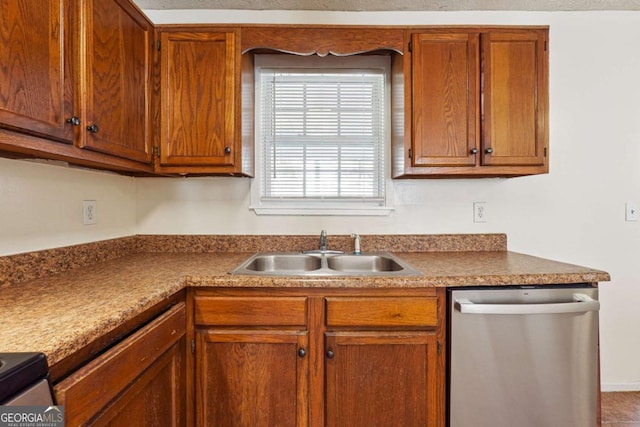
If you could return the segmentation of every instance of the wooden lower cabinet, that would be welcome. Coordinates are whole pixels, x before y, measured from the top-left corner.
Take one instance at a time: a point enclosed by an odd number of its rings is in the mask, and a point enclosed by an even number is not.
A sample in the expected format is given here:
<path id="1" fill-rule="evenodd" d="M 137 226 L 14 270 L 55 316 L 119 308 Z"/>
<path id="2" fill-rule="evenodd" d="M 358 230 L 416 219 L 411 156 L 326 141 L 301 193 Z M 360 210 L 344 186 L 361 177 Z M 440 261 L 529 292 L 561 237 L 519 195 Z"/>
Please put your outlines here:
<path id="1" fill-rule="evenodd" d="M 186 426 L 186 374 L 185 370 L 186 352 L 186 312 L 184 303 L 179 303 L 138 331 L 69 376 L 54 386 L 57 404 L 65 406 L 65 424 L 71 426 Z"/>
<path id="2" fill-rule="evenodd" d="M 196 426 L 265 426 L 306 426 L 308 415 L 307 407 L 308 383 L 308 334 L 304 331 L 231 331 L 203 330 L 197 332 L 196 347 L 197 356 L 196 367 L 196 393 L 197 397 Z"/>
<path id="3" fill-rule="evenodd" d="M 183 377 L 181 371 L 184 360 L 185 341 L 182 339 L 168 350 L 158 361 L 153 363 L 127 390 L 93 419 L 90 424 L 94 426 L 180 426 L 185 424 L 184 408 L 182 403 L 184 399 L 181 394 L 182 387 L 176 384 L 177 379 Z"/>
<path id="4" fill-rule="evenodd" d="M 342 332 L 326 333 L 326 426 L 368 427 L 377 426 L 438 426 L 438 413 L 431 408 L 437 406 L 435 399 L 438 394 L 438 371 L 437 336 L 432 332 L 398 332 L 371 331 L 367 332 Z"/>
<path id="5" fill-rule="evenodd" d="M 331 289 L 277 289 L 266 290 L 201 289 L 194 291 L 195 397 L 196 426 L 262 426 L 421 426 L 444 427 L 445 417 L 444 293 L 433 289 Z"/>

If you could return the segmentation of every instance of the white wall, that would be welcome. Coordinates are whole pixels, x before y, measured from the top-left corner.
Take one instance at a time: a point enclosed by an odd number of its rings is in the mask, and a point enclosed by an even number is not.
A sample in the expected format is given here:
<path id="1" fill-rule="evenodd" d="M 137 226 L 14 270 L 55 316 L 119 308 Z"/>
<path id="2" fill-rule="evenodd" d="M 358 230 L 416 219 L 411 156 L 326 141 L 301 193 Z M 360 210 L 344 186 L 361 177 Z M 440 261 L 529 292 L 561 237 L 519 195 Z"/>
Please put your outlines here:
<path id="1" fill-rule="evenodd" d="M 135 186 L 134 179 L 109 173 L 66 167 L 57 162 L 40 162 L 0 159 L 0 256 L 102 240 L 135 234 Z M 82 212 L 82 200 L 97 200 L 97 225 L 83 225 Z"/>
<path id="2" fill-rule="evenodd" d="M 417 180 L 395 181 L 392 185 L 396 209 L 390 217 L 353 218 L 321 217 L 258 217 L 248 210 L 251 180 L 232 178 L 166 179 L 137 179 L 138 233 L 185 233 L 260 234 L 273 233 L 314 234 L 325 228 L 331 234 L 358 233 L 459 233 L 506 232 L 512 250 L 603 269 L 611 273 L 612 281 L 601 285 L 601 321 L 602 383 L 605 390 L 640 389 L 640 334 L 636 329 L 640 322 L 640 312 L 635 305 L 640 299 L 640 223 L 624 221 L 624 206 L 627 201 L 640 203 L 640 20 L 640 12 L 484 12 L 365 13 L 213 11 L 146 11 L 153 21 L 159 23 L 215 22 L 222 23 L 417 24 L 505 24 L 550 25 L 550 175 L 508 179 L 454 180 Z M 485 224 L 472 223 L 472 204 L 475 200 L 488 202 L 489 221 Z"/>
<path id="3" fill-rule="evenodd" d="M 379 13 L 147 11 L 154 22 L 254 22 L 356 24 L 511 24 L 550 25 L 550 175 L 506 179 L 393 181 L 392 190 L 396 209 L 390 217 L 350 218 L 322 217 L 258 217 L 248 210 L 251 179 L 230 178 L 128 178 L 104 173 L 0 159 L 0 255 L 134 234 L 316 234 L 324 227 L 331 234 L 358 233 L 508 233 L 509 249 L 610 271 L 613 281 L 601 285 L 601 323 L 602 381 L 604 390 L 640 389 L 640 334 L 636 331 L 640 318 L 635 302 L 640 301 L 640 222 L 624 222 L 624 202 L 631 201 L 640 204 L 640 42 L 640 12 L 475 12 Z M 98 199 L 98 226 L 82 226 L 81 200 Z M 472 202 L 488 202 L 489 223 L 472 223 Z"/>

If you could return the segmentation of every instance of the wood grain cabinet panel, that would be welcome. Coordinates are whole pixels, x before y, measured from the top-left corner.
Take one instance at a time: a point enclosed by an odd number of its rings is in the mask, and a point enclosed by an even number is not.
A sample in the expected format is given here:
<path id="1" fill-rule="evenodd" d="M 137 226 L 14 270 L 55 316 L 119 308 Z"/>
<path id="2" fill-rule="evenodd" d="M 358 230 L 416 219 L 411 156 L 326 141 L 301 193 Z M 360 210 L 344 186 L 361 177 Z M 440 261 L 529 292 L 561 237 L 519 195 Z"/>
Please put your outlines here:
<path id="1" fill-rule="evenodd" d="M 519 32 L 492 32 L 482 35 L 484 104 L 482 125 L 483 131 L 482 164 L 501 166 L 543 166 L 545 162 L 544 153 L 546 146 L 546 95 L 547 91 L 546 78 L 546 33 L 533 31 L 521 31 Z"/>
<path id="2" fill-rule="evenodd" d="M 196 325 L 241 326 L 297 326 L 304 327 L 307 322 L 307 297 L 231 297 L 199 295 L 194 297 L 195 303 L 195 321 Z"/>
<path id="3" fill-rule="evenodd" d="M 418 290 L 377 289 L 373 290 L 333 289 L 210 290 L 198 289 L 194 293 L 195 380 L 196 425 L 245 427 L 262 426 L 419 426 L 444 427 L 445 417 L 444 290 Z"/>
<path id="4" fill-rule="evenodd" d="M 240 87 L 238 83 L 240 57 L 236 44 L 236 31 L 207 31 L 203 32 L 161 32 L 161 133 L 160 166 L 162 170 L 178 172 L 237 172 L 237 165 L 241 157 L 240 144 L 236 145 L 237 107 Z"/>
<path id="5" fill-rule="evenodd" d="M 127 0 L 88 0 L 83 10 L 85 19 L 84 34 L 85 52 L 83 70 L 85 74 L 84 87 L 78 95 L 84 104 L 85 118 L 82 122 L 80 146 L 129 159 L 147 163 L 151 162 L 150 107 L 151 56 L 151 46 L 153 38 L 153 27 Z"/>
<path id="6" fill-rule="evenodd" d="M 195 327 L 195 422 L 197 426 L 267 427 L 274 426 L 307 426 L 309 422 L 310 341 L 308 327 L 308 297 L 304 295 L 288 295 L 270 296 L 270 292 L 240 292 L 231 290 L 229 294 L 222 290 L 198 290 L 194 293 L 193 316 Z"/>
<path id="7" fill-rule="evenodd" d="M 196 426 L 264 427 L 277 426 L 303 427 L 308 425 L 308 387 L 309 357 L 304 353 L 308 351 L 308 333 L 304 331 L 261 331 L 257 330 L 223 331 L 210 329 L 197 331 L 196 340 Z"/>
<path id="8" fill-rule="evenodd" d="M 479 40 L 478 34 L 466 33 L 426 33 L 412 35 L 413 65 L 415 75 L 413 82 L 413 134 L 414 138 L 412 158 L 415 166 L 474 166 L 477 158 L 474 153 L 477 143 L 476 137 L 478 125 L 477 110 L 479 106 L 479 93 L 477 89 L 479 66 L 478 50 Z"/>
<path id="9" fill-rule="evenodd" d="M 325 416 L 326 426 L 431 426 L 444 427 L 444 377 L 443 328 L 440 324 L 444 315 L 444 293 L 425 289 L 425 295 L 401 296 L 392 294 L 381 296 L 331 296 L 326 298 L 326 324 L 324 348 L 325 384 Z"/>
<path id="10" fill-rule="evenodd" d="M 254 53 L 274 50 L 303 52 L 335 50 L 350 53 L 384 49 L 392 56 L 391 85 L 393 177 L 422 177 L 516 176 L 548 172 L 548 27 L 401 27 L 357 29 L 353 27 L 268 27 L 154 26 L 130 0 L 52 0 L 43 5 L 27 0 L 0 0 L 0 11 L 6 18 L 0 25 L 0 119 L 0 150 L 114 170 L 166 174 L 254 175 Z M 309 36 L 327 36 L 316 43 Z M 50 140 L 72 143 L 51 145 Z M 159 132 L 151 135 L 152 122 Z M 349 40 L 337 40 L 345 34 Z"/>
<path id="11" fill-rule="evenodd" d="M 342 27 L 296 26 L 290 26 L 250 27 L 242 29 L 241 44 L 242 53 L 254 50 L 270 52 L 274 51 L 290 54 L 307 56 L 316 54 L 323 57 L 327 55 L 346 56 L 378 51 L 390 51 L 403 52 L 403 32 L 401 28 L 387 27 Z"/>
<path id="12" fill-rule="evenodd" d="M 327 297 L 326 302 L 326 322 L 329 327 L 351 326 L 402 327 L 428 327 L 437 326 L 438 322 L 436 297 Z"/>
<path id="13" fill-rule="evenodd" d="M 394 148 L 393 177 L 428 177 L 513 176 L 548 173 L 548 29 L 540 27 L 497 27 L 493 28 L 444 28 L 409 31 L 411 51 L 402 67 L 405 77 L 411 76 L 405 84 L 405 110 L 393 114 L 404 114 L 408 121 L 402 131 L 395 130 L 393 144 Z"/>
<path id="14" fill-rule="evenodd" d="M 165 143 L 161 158 L 162 164 L 182 164 L 186 165 L 203 164 L 233 165 L 233 157 L 229 153 L 225 153 L 225 148 L 232 149 L 234 134 L 234 56 L 234 33 L 164 33 L 161 38 L 165 47 L 163 58 L 165 82 L 163 86 L 166 115 L 163 138 Z"/>
<path id="15" fill-rule="evenodd" d="M 72 117 L 76 110 L 72 93 L 75 84 L 72 63 L 71 2 L 66 0 L 51 0 L 44 2 L 29 0 L 0 0 L 0 104 L 0 127 L 6 128 L 43 136 L 67 143 L 73 143 L 74 137 L 73 126 L 67 123 L 66 119 Z"/>
<path id="16" fill-rule="evenodd" d="M 43 2 L 28 0 L 0 0 L 0 80 L 0 151 L 13 154 L 9 157 L 38 157 L 65 161 L 73 164 L 133 173 L 151 173 L 150 93 L 151 59 L 151 45 L 153 41 L 153 26 L 130 0 L 54 0 Z"/>
<path id="17" fill-rule="evenodd" d="M 184 381 L 184 367 L 186 343 L 182 338 L 137 379 L 133 383 L 129 388 L 88 424 L 96 427 L 101 426 L 121 427 L 140 426 L 161 426 L 174 427 L 186 425 L 186 408 L 183 394 L 185 390 L 180 381 Z"/>
<path id="18" fill-rule="evenodd" d="M 65 406 L 65 423 L 71 426 L 100 425 L 121 426 L 177 426 L 186 424 L 186 337 L 186 314 L 185 305 L 182 301 L 130 336 L 54 386 L 57 403 Z"/>
<path id="19" fill-rule="evenodd" d="M 386 426 L 443 426 L 439 400 L 440 380 L 436 334 L 427 332 L 330 332 L 326 334 L 326 426 L 334 427 L 343 426 L 355 427 Z"/>

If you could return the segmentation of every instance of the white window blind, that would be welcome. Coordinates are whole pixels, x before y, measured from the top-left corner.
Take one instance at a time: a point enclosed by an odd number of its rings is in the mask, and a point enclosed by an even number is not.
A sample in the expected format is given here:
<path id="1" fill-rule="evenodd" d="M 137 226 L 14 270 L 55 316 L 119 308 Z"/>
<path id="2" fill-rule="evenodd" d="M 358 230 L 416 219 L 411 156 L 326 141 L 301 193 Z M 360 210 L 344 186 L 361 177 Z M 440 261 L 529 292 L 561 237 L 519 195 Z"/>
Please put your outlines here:
<path id="1" fill-rule="evenodd" d="M 299 201 L 367 202 L 383 206 L 384 199 L 385 77 L 384 70 L 378 69 L 355 70 L 351 69 L 327 70 L 262 68 L 259 73 L 260 129 L 259 135 L 262 152 L 260 202 Z"/>

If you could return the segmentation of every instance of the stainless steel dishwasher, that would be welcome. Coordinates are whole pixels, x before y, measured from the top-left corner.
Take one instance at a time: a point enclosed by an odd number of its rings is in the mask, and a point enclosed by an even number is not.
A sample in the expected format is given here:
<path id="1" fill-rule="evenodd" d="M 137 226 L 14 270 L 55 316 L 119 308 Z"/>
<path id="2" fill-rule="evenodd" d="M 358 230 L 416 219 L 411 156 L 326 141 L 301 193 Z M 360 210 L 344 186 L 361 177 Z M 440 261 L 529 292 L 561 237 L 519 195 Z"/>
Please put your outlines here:
<path id="1" fill-rule="evenodd" d="M 598 361 L 598 317 L 599 307 L 597 289 L 588 285 L 575 286 L 502 287 L 451 289 L 448 295 L 450 356 L 449 373 L 449 426 L 454 427 L 591 427 L 597 425 Z"/>

